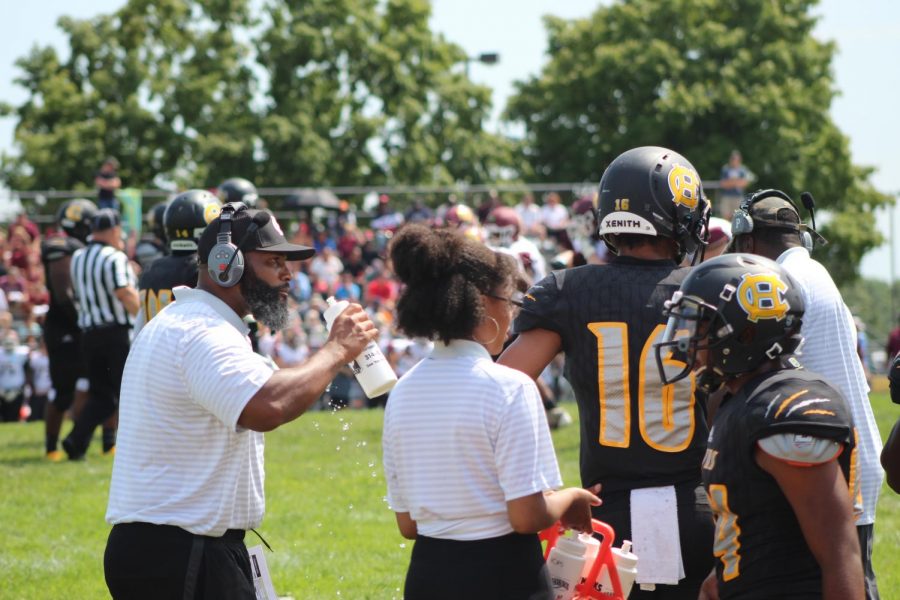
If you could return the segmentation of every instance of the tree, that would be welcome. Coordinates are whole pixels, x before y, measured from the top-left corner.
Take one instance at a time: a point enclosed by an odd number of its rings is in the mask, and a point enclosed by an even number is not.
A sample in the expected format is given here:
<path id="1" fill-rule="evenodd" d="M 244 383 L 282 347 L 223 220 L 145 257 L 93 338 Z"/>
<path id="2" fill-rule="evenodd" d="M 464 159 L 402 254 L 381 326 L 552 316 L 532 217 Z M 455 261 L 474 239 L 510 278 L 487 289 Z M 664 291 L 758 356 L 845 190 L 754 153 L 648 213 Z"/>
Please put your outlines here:
<path id="1" fill-rule="evenodd" d="M 739 148 L 758 179 L 756 186 L 780 188 L 797 198 L 802 190 L 811 191 L 820 206 L 834 215 L 823 231 L 832 243 L 819 255 L 839 282 L 854 278 L 861 255 L 881 242 L 871 210 L 891 200 L 868 184 L 870 170 L 852 165 L 848 141 L 832 121 L 828 111 L 835 94 L 831 71 L 834 43 L 817 41 L 811 34 L 816 20 L 811 11 L 817 0 L 672 0 L 623 0 L 598 8 L 590 18 L 571 20 L 547 17 L 549 61 L 539 75 L 519 84 L 506 109 L 507 118 L 525 124 L 525 151 L 534 173 L 540 180 L 599 180 L 606 165 L 623 150 L 640 145 L 661 145 L 678 151 L 690 159 L 704 179 L 715 179 L 732 148 Z"/>
<path id="2" fill-rule="evenodd" d="M 126 186 L 147 187 L 167 181 L 194 187 L 210 187 L 233 175 L 250 178 L 262 186 L 454 183 L 492 181 L 512 160 L 511 143 L 482 129 L 491 107 L 489 88 L 473 84 L 464 74 L 465 52 L 429 30 L 430 4 L 425 0 L 265 0 L 259 20 L 251 17 L 250 0 L 130 0 L 117 13 L 84 20 L 61 17 L 59 25 L 69 40 L 70 56 L 64 62 L 51 47 L 37 47 L 16 63 L 24 74 L 16 81 L 27 89 L 30 97 L 19 107 L 0 106 L 18 117 L 15 137 L 19 155 L 3 157 L 0 178 L 13 189 L 92 188 L 93 172 L 107 154 L 118 157 Z"/>
<path id="3" fill-rule="evenodd" d="M 230 30 L 247 21 L 246 1 L 132 0 L 117 13 L 84 20 L 61 17 L 57 23 L 69 39 L 70 56 L 64 63 L 51 47 L 37 47 L 16 63 L 24 74 L 16 82 L 27 89 L 31 97 L 15 110 L 19 120 L 15 133 L 19 156 L 3 157 L 2 178 L 13 189 L 66 189 L 92 187 L 93 172 L 107 154 L 119 157 L 121 164 L 120 174 L 128 186 L 149 187 L 156 177 L 175 178 L 179 170 L 195 170 L 206 162 L 220 167 L 247 164 L 250 152 L 216 136 L 226 122 L 233 136 L 243 124 L 248 131 L 253 129 L 249 111 L 250 75 L 235 63 L 245 54 Z"/>
<path id="4" fill-rule="evenodd" d="M 272 0 L 266 7 L 269 24 L 257 45 L 260 64 L 267 70 L 271 108 L 263 118 L 260 136 L 265 157 L 260 166 L 266 181 L 278 186 L 312 182 L 325 185 L 395 183 L 411 184 L 491 181 L 511 159 L 510 142 L 482 130 L 490 109 L 490 89 L 474 84 L 463 74 L 464 50 L 434 35 L 429 28 L 430 4 L 425 0 L 315 0 L 299 4 L 285 0 Z"/>

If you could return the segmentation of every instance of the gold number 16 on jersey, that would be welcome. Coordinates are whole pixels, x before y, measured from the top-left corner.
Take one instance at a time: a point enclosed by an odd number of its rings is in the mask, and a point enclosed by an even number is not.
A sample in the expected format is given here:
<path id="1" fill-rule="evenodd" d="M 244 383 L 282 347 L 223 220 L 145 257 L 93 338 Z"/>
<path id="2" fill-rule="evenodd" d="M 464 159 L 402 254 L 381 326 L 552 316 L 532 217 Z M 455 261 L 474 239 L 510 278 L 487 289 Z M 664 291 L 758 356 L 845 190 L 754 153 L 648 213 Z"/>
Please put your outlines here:
<path id="1" fill-rule="evenodd" d="M 653 346 L 661 340 L 666 326 L 661 324 L 653 330 L 643 346 L 639 363 L 638 413 L 640 434 L 647 445 L 656 450 L 664 452 L 680 452 L 689 446 L 695 432 L 694 389 L 694 375 L 663 387 L 658 371 Z M 598 361 L 598 381 L 600 412 L 599 443 L 604 446 L 629 448 L 631 440 L 631 405 L 630 372 L 627 324 L 622 322 L 594 322 L 587 326 L 597 339 Z M 669 358 L 664 364 L 678 370 L 683 369 L 684 363 Z"/>

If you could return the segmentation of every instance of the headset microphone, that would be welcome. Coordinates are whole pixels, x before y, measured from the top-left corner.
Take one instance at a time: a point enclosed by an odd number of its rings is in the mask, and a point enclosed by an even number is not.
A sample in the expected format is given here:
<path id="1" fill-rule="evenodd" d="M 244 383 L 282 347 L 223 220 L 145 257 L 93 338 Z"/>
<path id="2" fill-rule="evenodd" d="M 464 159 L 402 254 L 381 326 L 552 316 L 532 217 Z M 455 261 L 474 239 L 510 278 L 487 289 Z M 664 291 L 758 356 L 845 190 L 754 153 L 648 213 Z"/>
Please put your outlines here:
<path id="1" fill-rule="evenodd" d="M 815 203 L 812 194 L 807 191 L 802 192 L 800 197 L 801 201 L 806 209 L 810 215 L 813 228 L 814 230 L 816 228 L 815 219 Z"/>
<path id="2" fill-rule="evenodd" d="M 247 230 L 236 246 L 235 250 L 225 268 L 218 275 L 220 283 L 229 282 L 229 274 L 236 258 L 241 257 L 241 263 L 243 260 L 241 249 L 248 239 L 252 235 L 258 230 L 266 225 L 271 219 L 269 212 L 261 211 L 253 217 Z"/>

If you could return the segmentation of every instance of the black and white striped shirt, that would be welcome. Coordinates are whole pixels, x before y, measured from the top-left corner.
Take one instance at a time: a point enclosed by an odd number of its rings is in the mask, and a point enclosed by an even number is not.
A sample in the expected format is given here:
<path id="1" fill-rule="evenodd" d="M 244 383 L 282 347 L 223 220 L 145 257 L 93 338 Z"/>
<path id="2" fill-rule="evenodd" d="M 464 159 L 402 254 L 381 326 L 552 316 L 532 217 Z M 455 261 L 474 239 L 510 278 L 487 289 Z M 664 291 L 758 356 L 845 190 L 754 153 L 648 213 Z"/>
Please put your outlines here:
<path id="1" fill-rule="evenodd" d="M 136 278 L 125 253 L 107 244 L 94 241 L 74 253 L 71 263 L 71 277 L 78 304 L 78 324 L 83 331 L 116 325 L 129 326 L 133 325 L 133 319 L 114 292 L 118 289 L 136 285 Z"/>

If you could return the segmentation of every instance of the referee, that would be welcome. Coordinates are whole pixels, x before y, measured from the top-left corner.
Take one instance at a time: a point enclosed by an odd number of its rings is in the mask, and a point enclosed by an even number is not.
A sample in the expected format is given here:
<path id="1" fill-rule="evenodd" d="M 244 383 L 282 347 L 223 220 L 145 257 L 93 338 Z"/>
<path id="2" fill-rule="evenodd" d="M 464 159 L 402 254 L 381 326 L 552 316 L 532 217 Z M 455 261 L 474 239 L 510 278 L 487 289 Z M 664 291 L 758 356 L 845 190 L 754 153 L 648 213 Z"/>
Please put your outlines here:
<path id="1" fill-rule="evenodd" d="M 116 413 L 123 370 L 130 346 L 130 335 L 133 319 L 139 308 L 139 300 L 134 273 L 125 254 L 119 214 L 111 209 L 99 209 L 92 222 L 92 233 L 88 246 L 75 252 L 71 264 L 71 277 L 78 304 L 78 324 L 83 333 L 83 348 L 88 367 L 90 390 L 88 402 L 76 421 L 72 431 L 62 443 L 70 461 L 80 459 L 85 455 L 95 428 Z M 115 445 L 115 430 L 104 430 L 103 452 L 111 452 Z"/>

